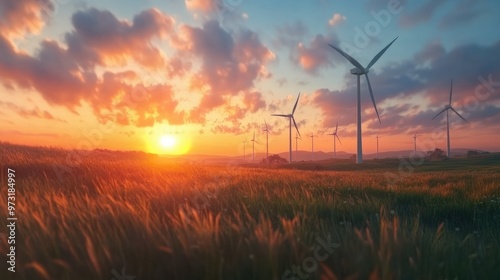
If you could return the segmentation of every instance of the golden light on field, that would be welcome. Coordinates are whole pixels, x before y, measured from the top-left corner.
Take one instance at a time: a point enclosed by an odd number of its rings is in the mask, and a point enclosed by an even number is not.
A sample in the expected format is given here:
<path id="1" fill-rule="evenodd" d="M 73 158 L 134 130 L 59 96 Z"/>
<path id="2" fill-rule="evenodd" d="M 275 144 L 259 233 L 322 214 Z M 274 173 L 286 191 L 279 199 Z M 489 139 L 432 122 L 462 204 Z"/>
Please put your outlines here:
<path id="1" fill-rule="evenodd" d="M 144 139 L 146 147 L 147 152 L 162 155 L 182 155 L 188 153 L 191 147 L 191 139 L 185 135 L 169 134 L 163 134 L 157 133 L 152 135 L 147 135 Z"/>

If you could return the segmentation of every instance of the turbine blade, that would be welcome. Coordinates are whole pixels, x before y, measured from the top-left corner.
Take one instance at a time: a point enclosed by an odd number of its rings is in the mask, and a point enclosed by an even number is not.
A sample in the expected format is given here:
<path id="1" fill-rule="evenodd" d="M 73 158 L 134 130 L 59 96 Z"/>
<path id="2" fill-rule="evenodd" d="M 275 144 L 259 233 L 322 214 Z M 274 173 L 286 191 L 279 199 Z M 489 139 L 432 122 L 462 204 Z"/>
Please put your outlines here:
<path id="1" fill-rule="evenodd" d="M 268 126 L 266 121 L 265 119 L 265 123 L 266 131 L 268 131 Z"/>
<path id="2" fill-rule="evenodd" d="M 453 82 L 453 78 L 451 81 L 450 90 L 449 104 L 451 107 L 452 97 Z"/>
<path id="3" fill-rule="evenodd" d="M 366 70 L 369 70 L 379 59 L 385 52 L 398 38 L 397 36 L 396 38 L 383 49 L 376 55 L 368 65 L 366 68 Z"/>
<path id="4" fill-rule="evenodd" d="M 461 118 L 465 121 L 467 122 L 467 120 L 460 115 L 453 107 L 450 107 L 450 109 L 454 112 Z"/>
<path id="5" fill-rule="evenodd" d="M 271 116 L 287 117 L 289 117 L 289 115 L 281 114 L 271 114 Z"/>
<path id="6" fill-rule="evenodd" d="M 292 111 L 292 115 L 293 115 L 296 109 L 298 102 L 298 101 L 300 97 L 300 92 L 299 94 L 296 101 Z"/>
<path id="7" fill-rule="evenodd" d="M 337 122 L 335 132 L 336 135 L 338 128 L 338 120 Z"/>
<path id="8" fill-rule="evenodd" d="M 335 135 L 335 136 L 338 140 L 341 145 L 342 145 L 339 137 L 337 136 L 339 135 Z"/>
<path id="9" fill-rule="evenodd" d="M 370 94 L 372 101 L 374 107 L 380 124 L 381 124 L 381 121 L 379 115 L 374 98 L 374 97 L 370 81 L 368 75 L 369 74 L 365 74 L 365 76 L 367 80 L 368 85 Z"/>
<path id="10" fill-rule="evenodd" d="M 447 110 L 449 108 L 444 108 L 443 110 L 439 112 L 436 116 L 431 119 L 433 120 L 434 119 L 441 114 Z"/>
<path id="11" fill-rule="evenodd" d="M 292 115 L 292 119 L 297 132 L 300 138 L 300 136 L 301 136 L 299 131 L 295 120 L 293 116 Z"/>
<path id="12" fill-rule="evenodd" d="M 253 140 L 251 141 L 255 141 L 255 131 L 253 135 Z"/>
<path id="13" fill-rule="evenodd" d="M 356 60 L 343 51 L 338 48 L 334 46 L 329 44 L 329 46 L 336 50 L 338 52 L 342 55 L 352 64 L 356 67 L 360 69 L 364 69 L 364 67 Z"/>

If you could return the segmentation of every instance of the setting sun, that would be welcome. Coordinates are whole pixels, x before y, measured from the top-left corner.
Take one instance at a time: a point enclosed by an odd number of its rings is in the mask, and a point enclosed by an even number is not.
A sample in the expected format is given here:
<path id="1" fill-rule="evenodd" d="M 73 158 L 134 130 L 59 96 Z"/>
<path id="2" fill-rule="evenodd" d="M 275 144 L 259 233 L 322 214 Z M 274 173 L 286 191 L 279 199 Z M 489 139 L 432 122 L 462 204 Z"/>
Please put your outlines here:
<path id="1" fill-rule="evenodd" d="M 150 135 L 144 138 L 146 145 L 146 150 L 151 153 L 159 154 L 172 155 L 181 155 L 185 154 L 190 151 L 191 145 L 191 140 L 184 135 L 170 134 L 157 134 L 155 135 Z"/>
<path id="2" fill-rule="evenodd" d="M 166 149 L 171 149 L 175 148 L 176 144 L 177 144 L 177 140 L 174 136 L 170 135 L 163 135 L 160 139 L 160 143 L 161 147 L 165 148 Z"/>

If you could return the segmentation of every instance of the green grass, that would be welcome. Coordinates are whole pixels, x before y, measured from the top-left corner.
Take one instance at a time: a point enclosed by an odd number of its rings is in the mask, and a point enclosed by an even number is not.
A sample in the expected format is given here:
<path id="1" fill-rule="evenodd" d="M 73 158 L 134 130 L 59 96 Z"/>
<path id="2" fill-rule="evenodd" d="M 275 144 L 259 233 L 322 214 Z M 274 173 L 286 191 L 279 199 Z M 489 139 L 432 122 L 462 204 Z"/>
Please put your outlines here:
<path id="1" fill-rule="evenodd" d="M 0 279 L 111 279 L 113 269 L 120 273 L 122 267 L 138 279 L 301 279 L 297 276 L 281 278 L 287 270 L 314 255 L 318 237 L 324 240 L 329 236 L 339 245 L 306 279 L 495 279 L 500 273 L 500 177 L 498 161 L 479 158 L 477 164 L 469 160 L 454 159 L 447 162 L 426 162 L 394 184 L 388 184 L 384 172 L 398 172 L 398 160 L 368 161 L 361 167 L 348 163 L 319 162 L 322 171 L 310 171 L 311 165 L 304 163 L 276 168 L 266 168 L 217 165 L 174 164 L 161 158 L 107 158 L 92 154 L 82 157 L 80 162 L 66 171 L 72 172 L 59 177 L 53 171 L 53 164 L 65 164 L 67 152 L 62 150 L 26 147 L 1 144 L 2 185 L 4 187 L 6 167 L 16 169 L 18 230 L 16 243 L 18 264 L 14 278 L 5 268 L 0 271 Z M 7 246 L 3 235 L 0 251 L 6 252 Z M 1 199 L 0 207 L 6 210 L 6 199 Z M 6 221 L 6 212 L 1 210 L 0 219 Z"/>

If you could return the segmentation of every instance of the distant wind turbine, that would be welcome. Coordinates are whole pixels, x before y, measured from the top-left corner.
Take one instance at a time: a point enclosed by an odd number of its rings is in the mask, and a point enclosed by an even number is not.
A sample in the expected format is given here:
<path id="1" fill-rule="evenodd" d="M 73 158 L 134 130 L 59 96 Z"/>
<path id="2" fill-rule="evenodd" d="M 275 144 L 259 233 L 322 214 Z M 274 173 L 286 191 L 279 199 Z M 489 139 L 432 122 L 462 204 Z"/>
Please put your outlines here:
<path id="1" fill-rule="evenodd" d="M 434 119 L 441 114 L 446 111 L 447 132 L 447 157 L 451 157 L 450 148 L 450 142 L 449 123 L 449 110 L 451 110 L 456 114 L 462 119 L 467 122 L 467 120 L 460 115 L 451 105 L 452 98 L 453 80 L 451 80 L 450 93 L 449 100 L 449 104 L 444 106 L 446 107 L 436 115 L 433 119 Z"/>
<path id="2" fill-rule="evenodd" d="M 292 163 L 292 120 L 293 122 L 293 123 L 299 136 L 300 136 L 300 133 L 297 126 L 296 122 L 294 118 L 294 113 L 296 109 L 300 97 L 300 93 L 299 93 L 291 114 L 270 114 L 273 116 L 284 117 L 289 119 L 289 162 Z"/>
<path id="3" fill-rule="evenodd" d="M 381 123 L 378 111 L 375 102 L 371 85 L 368 75 L 369 70 L 380 58 L 385 52 L 394 42 L 399 37 L 397 37 L 376 55 L 371 61 L 366 68 L 362 66 L 359 62 L 340 49 L 332 45 L 328 45 L 331 47 L 342 55 L 352 64 L 357 68 L 350 69 L 350 73 L 357 76 L 357 156 L 356 163 L 358 164 L 362 163 L 362 144 L 361 121 L 361 109 L 360 86 L 360 76 L 365 75 L 367 82 L 372 102 L 378 118 L 379 122 Z"/>
<path id="4" fill-rule="evenodd" d="M 312 140 L 311 144 L 312 146 L 311 145 L 312 149 L 311 156 L 311 161 L 315 160 L 314 159 L 314 135 L 315 134 L 311 133 L 311 142 Z"/>
<path id="5" fill-rule="evenodd" d="M 335 132 L 334 132 L 330 134 L 327 135 L 332 135 L 334 139 L 334 158 L 336 158 L 336 141 L 338 138 L 340 145 L 341 143 L 341 142 L 339 138 L 337 133 L 338 131 L 338 123 L 337 121 Z"/>
<path id="6" fill-rule="evenodd" d="M 414 156 L 416 156 L 416 148 L 417 146 L 416 142 L 418 130 L 415 132 L 414 138 L 413 136 L 414 142 Z"/>
<path id="7" fill-rule="evenodd" d="M 269 132 L 270 134 L 269 128 L 266 121 L 265 122 L 265 129 L 262 130 L 266 133 L 266 159 L 267 161 L 269 157 L 268 148 L 268 138 Z"/>
<path id="8" fill-rule="evenodd" d="M 298 140 L 301 140 L 301 137 L 298 136 L 296 132 L 295 141 L 296 139 L 296 153 L 298 159 Z"/>
<path id="9" fill-rule="evenodd" d="M 246 157 L 246 145 L 247 141 L 245 140 L 243 141 L 244 147 L 244 156 L 243 158 L 245 161 Z"/>
<path id="10" fill-rule="evenodd" d="M 252 141 L 252 161 L 256 160 L 255 159 L 254 147 L 255 143 L 259 144 L 255 139 L 255 133 L 254 131 L 253 137 L 251 141 Z"/>
<path id="11" fill-rule="evenodd" d="M 377 152 L 376 155 L 376 159 L 380 158 L 379 157 L 379 135 L 376 136 L 377 142 L 376 148 Z"/>

